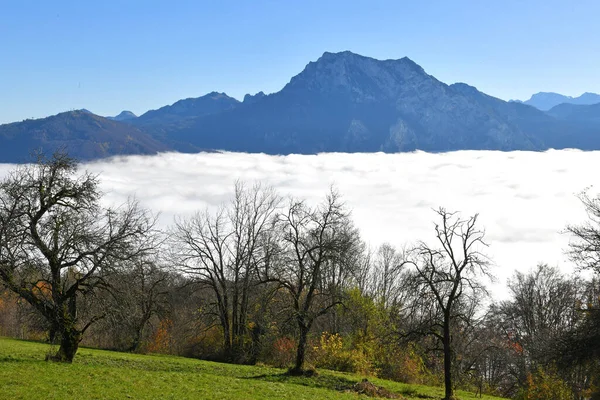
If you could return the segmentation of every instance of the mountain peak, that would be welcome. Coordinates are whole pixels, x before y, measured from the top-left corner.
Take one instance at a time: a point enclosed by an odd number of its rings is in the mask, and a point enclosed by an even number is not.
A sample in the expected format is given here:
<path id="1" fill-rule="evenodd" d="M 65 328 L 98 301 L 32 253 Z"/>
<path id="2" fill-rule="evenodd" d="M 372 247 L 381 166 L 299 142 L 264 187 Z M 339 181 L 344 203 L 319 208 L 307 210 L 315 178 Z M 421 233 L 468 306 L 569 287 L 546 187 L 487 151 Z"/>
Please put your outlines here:
<path id="1" fill-rule="evenodd" d="M 123 121 L 133 119 L 138 117 L 132 112 L 127 110 L 124 110 L 116 116 L 112 117 L 105 117 L 108 119 L 116 121 Z"/>
<path id="2" fill-rule="evenodd" d="M 243 99 L 243 103 L 248 104 L 249 104 L 253 103 L 262 98 L 266 96 L 264 92 L 262 90 L 254 95 L 248 94 L 245 95 Z"/>
<path id="3" fill-rule="evenodd" d="M 301 73 L 293 77 L 290 82 L 281 92 L 288 92 L 307 91 L 333 94 L 338 93 L 351 93 L 354 102 L 371 101 L 375 99 L 394 97 L 402 85 L 408 82 L 416 83 L 418 81 L 434 79 L 425 73 L 421 67 L 407 57 L 394 60 L 380 60 L 356 54 L 349 51 L 343 51 L 337 53 L 325 52 L 318 60 L 309 63 Z"/>
<path id="4" fill-rule="evenodd" d="M 240 102 L 234 98 L 230 97 L 226 93 L 214 91 L 196 98 L 188 98 L 180 100 L 170 105 L 165 106 L 155 110 L 150 110 L 134 120 L 132 120 L 135 124 L 146 125 L 152 124 L 161 125 L 172 123 L 188 118 L 193 118 L 216 113 L 236 107 Z"/>

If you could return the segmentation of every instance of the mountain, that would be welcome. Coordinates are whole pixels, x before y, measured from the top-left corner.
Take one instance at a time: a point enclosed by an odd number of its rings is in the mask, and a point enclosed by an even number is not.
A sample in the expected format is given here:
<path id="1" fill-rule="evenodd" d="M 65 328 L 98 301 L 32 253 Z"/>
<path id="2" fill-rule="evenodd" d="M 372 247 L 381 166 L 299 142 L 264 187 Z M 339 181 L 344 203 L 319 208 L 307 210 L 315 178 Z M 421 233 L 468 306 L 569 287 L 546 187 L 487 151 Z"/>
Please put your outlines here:
<path id="1" fill-rule="evenodd" d="M 530 99 L 523 102 L 522 103 L 533 106 L 543 111 L 547 111 L 560 104 L 566 103 L 569 104 L 588 105 L 600 103 L 600 95 L 598 94 L 587 92 L 578 97 L 573 97 L 551 92 L 541 92 L 533 95 Z"/>
<path id="2" fill-rule="evenodd" d="M 195 118 L 217 113 L 234 108 L 241 103 L 237 100 L 228 96 L 224 93 L 213 92 L 197 98 L 190 98 L 178 101 L 173 104 L 162 107 L 156 110 L 151 110 L 138 117 L 133 123 L 140 126 L 162 126 L 177 125 L 182 123 L 191 118 Z"/>
<path id="3" fill-rule="evenodd" d="M 465 84 L 448 85 L 427 74 L 420 66 L 407 57 L 397 60 L 377 60 L 348 52 L 326 53 L 315 62 L 310 63 L 279 92 L 243 103 L 232 109 L 196 119 L 191 125 L 169 133 L 169 140 L 191 144 L 195 149 L 203 148 L 272 153 L 310 153 L 334 151 L 363 152 L 383 151 L 390 152 L 415 150 L 446 151 L 463 149 L 534 150 L 548 146 L 560 132 L 544 132 L 555 122 L 554 118 L 532 107 L 517 103 L 508 103 L 484 94 Z M 172 141 L 174 148 L 186 151 Z"/>
<path id="4" fill-rule="evenodd" d="M 276 154 L 332 152 L 395 152 L 419 150 L 438 152 L 458 150 L 544 150 L 550 148 L 600 149 L 600 105 L 561 104 L 545 112 L 531 105 L 518 102 L 507 102 L 484 93 L 465 83 L 446 84 L 427 74 L 423 68 L 407 57 L 395 60 L 378 60 L 346 51 L 338 53 L 324 53 L 318 60 L 311 62 L 280 91 L 267 95 L 262 92 L 245 96 L 243 103 L 223 93 L 215 92 L 196 98 L 185 99 L 135 117 L 125 112 L 111 120 L 81 110 L 42 119 L 0 126 L 0 161 L 26 160 L 28 152 L 36 148 L 52 149 L 66 145 L 77 158 L 90 159 L 119 154 L 149 154 L 165 150 L 189 152 L 222 150 Z M 565 97 L 557 94 L 537 94 L 531 100 L 563 101 Z M 570 101 L 591 102 L 599 95 L 588 93 Z"/>
<path id="5" fill-rule="evenodd" d="M 206 116 L 219 113 L 236 108 L 241 102 L 234 98 L 230 97 L 224 93 L 212 92 L 208 94 L 197 98 L 190 98 L 178 101 L 171 105 L 165 106 L 155 110 L 151 110 L 143 114 L 137 118 L 125 121 L 142 129 L 150 134 L 157 140 L 166 143 L 171 147 L 175 147 L 181 151 L 190 152 L 195 152 L 201 150 L 211 150 L 186 142 L 182 142 L 175 138 L 171 138 L 171 132 L 187 129 L 194 125 L 195 121 L 200 118 Z"/>
<path id="6" fill-rule="evenodd" d="M 583 105 L 563 103 L 554 107 L 547 112 L 548 114 L 553 116 L 558 119 L 584 123 L 587 122 L 595 122 L 600 124 L 600 103 L 588 105 Z"/>
<path id="7" fill-rule="evenodd" d="M 159 142 L 137 128 L 123 123 L 107 119 L 82 110 L 66 112 L 42 119 L 26 120 L 22 122 L 0 125 L 0 162 L 26 162 L 31 160 L 31 151 L 42 150 L 47 153 L 63 148 L 67 150 L 71 156 L 83 160 L 90 160 L 115 155 L 138 154 L 151 154 L 168 150 L 167 146 Z"/>
<path id="8" fill-rule="evenodd" d="M 260 91 L 254 95 L 247 94 L 244 96 L 243 103 L 247 104 L 256 102 L 266 96 L 264 93 L 265 92 Z"/>
<path id="9" fill-rule="evenodd" d="M 125 110 L 116 116 L 112 117 L 105 117 L 108 119 L 116 121 L 125 121 L 133 119 L 138 117 L 134 114 L 134 113 L 130 111 Z"/>

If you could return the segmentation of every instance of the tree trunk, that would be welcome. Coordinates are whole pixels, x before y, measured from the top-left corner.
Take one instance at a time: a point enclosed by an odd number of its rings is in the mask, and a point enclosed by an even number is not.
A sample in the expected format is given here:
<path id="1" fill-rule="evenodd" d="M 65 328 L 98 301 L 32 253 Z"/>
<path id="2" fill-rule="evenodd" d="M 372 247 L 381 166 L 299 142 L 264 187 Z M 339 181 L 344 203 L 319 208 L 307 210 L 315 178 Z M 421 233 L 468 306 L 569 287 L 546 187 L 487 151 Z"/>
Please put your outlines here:
<path id="1" fill-rule="evenodd" d="M 228 319 L 223 319 L 222 317 L 221 322 L 221 323 L 224 335 L 223 339 L 224 351 L 225 355 L 228 359 L 232 357 L 233 349 L 231 338 L 231 333 Z"/>
<path id="2" fill-rule="evenodd" d="M 76 297 L 71 297 L 63 307 L 61 318 L 57 318 L 56 328 L 60 334 L 60 346 L 58 352 L 53 356 L 46 358 L 52 361 L 70 363 L 72 362 L 77 352 L 79 344 L 82 338 L 82 331 L 76 328 L 77 314 L 77 301 Z"/>
<path id="3" fill-rule="evenodd" d="M 141 340 L 143 331 L 143 328 L 137 328 L 134 337 L 128 350 L 130 352 L 137 352 L 139 349 L 141 344 Z"/>
<path id="4" fill-rule="evenodd" d="M 47 358 L 50 360 L 58 362 L 73 363 L 72 362 L 77 352 L 80 341 L 82 336 L 81 332 L 71 325 L 70 327 L 64 327 L 61 331 L 60 345 L 59 349 L 55 355 Z"/>
<path id="5" fill-rule="evenodd" d="M 446 316 L 444 323 L 443 341 L 444 355 L 444 366 L 445 400 L 453 400 L 452 375 L 452 357 L 451 342 L 450 325 L 449 316 Z"/>
<path id="6" fill-rule="evenodd" d="M 294 368 L 290 371 L 294 374 L 303 374 L 303 369 L 305 358 L 306 347 L 309 328 L 302 322 L 299 326 L 300 330 L 300 334 L 298 343 L 296 359 Z"/>

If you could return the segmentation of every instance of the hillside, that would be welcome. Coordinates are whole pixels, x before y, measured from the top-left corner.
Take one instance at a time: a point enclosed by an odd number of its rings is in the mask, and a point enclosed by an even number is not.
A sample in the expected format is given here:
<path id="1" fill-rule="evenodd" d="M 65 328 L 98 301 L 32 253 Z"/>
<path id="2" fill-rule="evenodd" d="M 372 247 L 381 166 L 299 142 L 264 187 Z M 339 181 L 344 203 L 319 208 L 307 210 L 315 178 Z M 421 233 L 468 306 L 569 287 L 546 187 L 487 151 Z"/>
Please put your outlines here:
<path id="1" fill-rule="evenodd" d="M 549 110 L 548 114 L 558 119 L 569 120 L 575 122 L 585 122 L 592 123 L 594 122 L 600 124 L 600 103 L 591 105 L 580 105 L 564 103 L 556 106 Z"/>
<path id="2" fill-rule="evenodd" d="M 4 338 L 0 338 L 0 386 L 2 390 L 2 398 L 19 399 L 39 398 L 41 394 L 46 399 L 120 399 L 124 398 L 151 399 L 344 399 L 370 398 L 348 390 L 363 377 L 321 370 L 317 377 L 291 377 L 283 374 L 283 370 L 261 366 L 244 366 L 209 362 L 170 356 L 120 353 L 82 348 L 71 365 L 49 363 L 42 360 L 49 349 L 49 345 Z M 411 385 L 369 378 L 373 382 L 406 399 L 429 399 L 440 398 L 443 389 L 417 385 Z M 457 392 L 460 399 L 480 399 L 472 393 Z M 484 400 L 500 399 L 492 396 L 483 396 Z"/>
<path id="3" fill-rule="evenodd" d="M 31 152 L 40 149 L 47 153 L 63 148 L 73 157 L 83 160 L 97 159 L 114 155 L 143 154 L 154 154 L 160 151 L 166 151 L 168 147 L 137 128 L 123 123 L 98 116 L 83 110 L 59 113 L 54 116 L 4 125 L 0 125 L 0 162 L 26 162 L 31 160 Z"/>

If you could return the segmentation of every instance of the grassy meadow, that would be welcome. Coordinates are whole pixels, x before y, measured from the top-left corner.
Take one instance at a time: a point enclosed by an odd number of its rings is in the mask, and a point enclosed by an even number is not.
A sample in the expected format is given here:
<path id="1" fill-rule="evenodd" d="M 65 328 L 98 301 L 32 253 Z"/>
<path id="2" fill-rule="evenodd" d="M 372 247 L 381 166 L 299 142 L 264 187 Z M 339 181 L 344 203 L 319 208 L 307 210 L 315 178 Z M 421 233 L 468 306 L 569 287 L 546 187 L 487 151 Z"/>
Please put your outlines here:
<path id="1" fill-rule="evenodd" d="M 293 377 L 285 375 L 284 370 L 262 366 L 245 366 L 225 364 L 171 356 L 129 354 L 86 348 L 81 348 L 72 365 L 44 362 L 44 357 L 51 349 L 49 345 L 0 337 L 0 399 L 30 399 L 34 398 L 55 399 L 296 399 L 353 399 L 370 397 L 348 390 L 364 377 L 356 375 L 320 370 L 316 377 Z M 442 388 L 403 384 L 395 382 L 368 378 L 374 383 L 405 399 L 438 399 L 442 397 Z M 480 399 L 472 393 L 457 392 L 460 399 Z M 489 396 L 482 396 L 488 400 L 499 399 Z"/>

